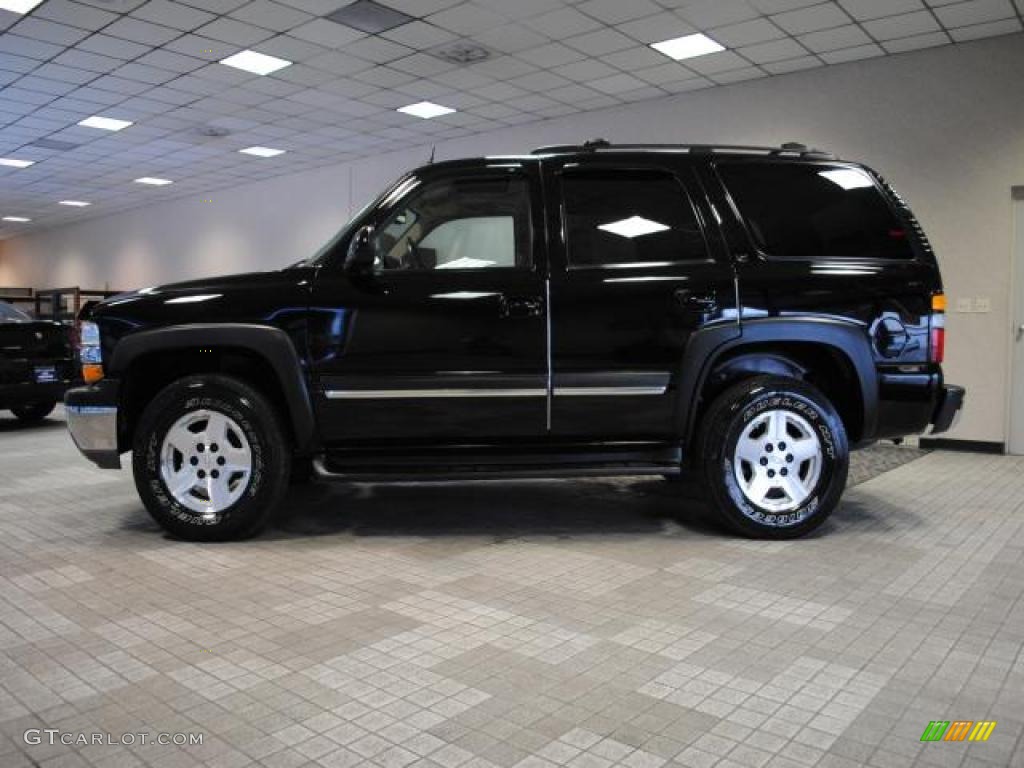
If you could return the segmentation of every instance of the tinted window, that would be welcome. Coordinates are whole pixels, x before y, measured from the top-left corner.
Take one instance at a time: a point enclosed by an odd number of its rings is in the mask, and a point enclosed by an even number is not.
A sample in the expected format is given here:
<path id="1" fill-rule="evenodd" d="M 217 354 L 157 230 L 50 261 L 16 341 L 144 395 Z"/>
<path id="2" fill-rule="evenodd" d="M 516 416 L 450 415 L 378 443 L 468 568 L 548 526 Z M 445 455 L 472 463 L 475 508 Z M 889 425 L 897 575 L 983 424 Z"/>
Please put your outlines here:
<path id="1" fill-rule="evenodd" d="M 660 172 L 603 170 L 599 171 L 569 171 L 562 176 L 569 266 L 576 267 L 631 264 L 640 266 L 707 258 L 705 244 L 693 206 L 682 187 L 671 174 Z"/>
<path id="2" fill-rule="evenodd" d="M 12 305 L 4 301 L 0 301 L 0 322 L 26 322 L 31 319 Z"/>
<path id="3" fill-rule="evenodd" d="M 817 164 L 743 163 L 725 163 L 719 166 L 719 173 L 746 221 L 752 237 L 763 252 L 780 256 L 810 256 L 902 258 L 912 256 L 906 231 L 867 172 L 855 168 Z"/>
<path id="4" fill-rule="evenodd" d="M 526 180 L 516 177 L 468 177 L 430 183 L 415 191 L 378 228 L 375 243 L 378 267 L 385 270 L 475 269 L 526 266 L 530 264 L 530 239 L 529 192 Z"/>

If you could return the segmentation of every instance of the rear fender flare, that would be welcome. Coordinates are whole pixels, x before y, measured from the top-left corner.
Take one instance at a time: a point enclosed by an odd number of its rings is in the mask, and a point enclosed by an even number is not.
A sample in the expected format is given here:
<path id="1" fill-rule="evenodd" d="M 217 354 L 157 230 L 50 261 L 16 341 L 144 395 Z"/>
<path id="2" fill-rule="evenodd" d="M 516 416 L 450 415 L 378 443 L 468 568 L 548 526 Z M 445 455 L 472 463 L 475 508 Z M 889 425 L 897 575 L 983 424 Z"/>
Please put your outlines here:
<path id="1" fill-rule="evenodd" d="M 863 433 L 860 438 L 870 438 L 876 431 L 878 400 L 878 380 L 866 327 L 854 321 L 837 318 L 811 316 L 807 317 L 763 318 L 743 321 L 742 325 L 710 326 L 695 332 L 686 347 L 680 376 L 677 425 L 685 446 L 690 445 L 696 425 L 699 395 L 702 391 L 709 375 L 723 355 L 736 351 L 742 352 L 743 345 L 798 342 L 828 347 L 846 358 L 855 372 L 861 392 Z"/>

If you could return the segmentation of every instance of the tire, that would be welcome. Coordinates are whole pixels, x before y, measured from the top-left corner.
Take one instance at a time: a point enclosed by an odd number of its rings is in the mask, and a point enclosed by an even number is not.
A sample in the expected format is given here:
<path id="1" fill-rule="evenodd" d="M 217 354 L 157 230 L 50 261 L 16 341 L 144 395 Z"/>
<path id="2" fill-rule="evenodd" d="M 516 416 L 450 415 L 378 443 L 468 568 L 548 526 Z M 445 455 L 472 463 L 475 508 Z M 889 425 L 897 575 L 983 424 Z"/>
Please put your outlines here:
<path id="1" fill-rule="evenodd" d="M 697 457 L 711 503 L 728 526 L 747 537 L 767 539 L 787 539 L 801 537 L 821 525 L 836 507 L 845 488 L 849 464 L 849 448 L 843 423 L 831 402 L 814 387 L 799 380 L 775 376 L 760 376 L 742 381 L 721 394 L 710 406 L 702 425 Z"/>
<path id="2" fill-rule="evenodd" d="M 222 375 L 195 375 L 175 381 L 160 392 L 146 407 L 136 428 L 133 444 L 133 472 L 138 493 L 153 519 L 174 536 L 193 541 L 217 541 L 243 538 L 257 534 L 266 524 L 288 487 L 291 465 L 291 451 L 275 409 L 264 396 L 243 381 Z"/>
<path id="3" fill-rule="evenodd" d="M 53 411 L 56 406 L 56 401 L 45 401 L 11 408 L 12 412 L 18 420 L 26 424 L 34 424 L 42 421 Z"/>

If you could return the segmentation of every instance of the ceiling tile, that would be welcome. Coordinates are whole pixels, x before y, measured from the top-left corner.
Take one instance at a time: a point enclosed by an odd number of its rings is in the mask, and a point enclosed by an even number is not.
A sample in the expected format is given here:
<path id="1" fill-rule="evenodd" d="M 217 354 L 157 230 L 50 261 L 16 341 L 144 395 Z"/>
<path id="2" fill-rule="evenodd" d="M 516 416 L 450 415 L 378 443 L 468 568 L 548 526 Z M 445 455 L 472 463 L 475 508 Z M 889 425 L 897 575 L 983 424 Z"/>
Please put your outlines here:
<path id="1" fill-rule="evenodd" d="M 183 31 L 190 31 L 212 20 L 214 15 L 199 9 L 168 0 L 150 0 L 132 13 L 132 17 Z"/>
<path id="2" fill-rule="evenodd" d="M 786 60 L 764 64 L 764 68 L 773 74 L 783 74 L 821 66 L 822 64 L 821 60 L 814 56 L 807 56 Z"/>
<path id="3" fill-rule="evenodd" d="M 762 13 L 747 0 L 694 0 L 690 2 L 676 3 L 679 15 L 699 29 L 706 29 L 726 25 L 755 18 Z"/>
<path id="4" fill-rule="evenodd" d="M 881 56 L 885 54 L 885 50 L 876 44 L 872 43 L 871 44 L 822 53 L 821 58 L 829 64 L 837 64 Z"/>
<path id="5" fill-rule="evenodd" d="M 777 40 L 740 48 L 738 52 L 752 62 L 759 64 L 795 58 L 806 55 L 808 51 L 791 37 Z"/>
<path id="6" fill-rule="evenodd" d="M 34 17 L 56 21 L 82 29 L 94 31 L 99 29 L 117 19 L 116 15 L 110 12 L 69 0 L 48 0 L 33 11 Z"/>
<path id="7" fill-rule="evenodd" d="M 928 34 L 888 41 L 882 43 L 883 48 L 889 53 L 895 54 L 915 50 L 947 44 L 951 41 L 949 37 L 944 31 Z"/>
<path id="8" fill-rule="evenodd" d="M 780 27 L 790 34 L 802 34 L 849 24 L 851 18 L 835 3 L 823 3 L 813 6 L 772 16 L 772 20 Z"/>
<path id="9" fill-rule="evenodd" d="M 418 50 L 428 49 L 457 39 L 456 35 L 452 32 L 422 21 L 415 21 L 394 28 L 382 33 L 383 37 Z"/>
<path id="10" fill-rule="evenodd" d="M 272 32 L 266 29 L 229 18 L 221 17 L 196 29 L 194 34 L 215 40 L 243 47 L 252 47 L 273 36 Z"/>
<path id="11" fill-rule="evenodd" d="M 563 9 L 524 20 L 524 24 L 552 39 L 560 39 L 585 32 L 596 30 L 602 27 L 601 23 L 594 19 L 584 15 L 572 8 L 563 8 Z"/>
<path id="12" fill-rule="evenodd" d="M 289 31 L 290 36 L 332 48 L 339 48 L 367 36 L 364 32 L 323 19 L 315 19 Z"/>
<path id="13" fill-rule="evenodd" d="M 678 15 L 670 12 L 665 12 L 628 22 L 616 26 L 620 31 L 643 43 L 654 43 L 694 33 L 696 29 Z"/>
<path id="14" fill-rule="evenodd" d="M 721 44 L 731 48 L 735 48 L 785 37 L 785 33 L 769 20 L 765 18 L 759 18 L 709 30 L 707 34 Z"/>
<path id="15" fill-rule="evenodd" d="M 466 2 L 428 16 L 426 20 L 435 25 L 453 32 L 459 35 L 471 35 L 500 25 L 506 21 L 506 17 L 493 11 L 470 2 Z"/>
<path id="16" fill-rule="evenodd" d="M 871 42 L 867 34 L 859 27 L 854 24 L 811 33 L 806 35 L 802 35 L 798 38 L 806 47 L 815 52 L 827 51 L 867 44 Z"/>
<path id="17" fill-rule="evenodd" d="M 33 17 L 26 17 L 10 29 L 11 33 L 63 46 L 70 46 L 89 35 L 89 31 L 45 19 Z"/>
<path id="18" fill-rule="evenodd" d="M 585 54 L 560 43 L 550 43 L 545 45 L 519 52 L 518 57 L 543 68 L 550 68 L 564 64 L 584 58 Z"/>
<path id="19" fill-rule="evenodd" d="M 927 11 L 919 11 L 908 14 L 863 22 L 863 28 L 878 41 L 923 34 L 942 30 L 940 26 L 933 15 Z"/>
<path id="20" fill-rule="evenodd" d="M 278 32 L 284 32 L 312 20 L 313 16 L 299 9 L 268 0 L 254 0 L 229 13 L 230 17 L 253 25 Z"/>
<path id="21" fill-rule="evenodd" d="M 154 46 L 166 43 L 180 35 L 180 31 L 168 27 L 129 17 L 123 17 L 104 28 L 104 34 L 142 46 Z"/>
<path id="22" fill-rule="evenodd" d="M 1021 31 L 1022 26 L 1017 18 L 1003 20 L 953 29 L 949 32 L 955 41 L 960 42 L 1015 33 Z"/>
<path id="23" fill-rule="evenodd" d="M 925 9 L 922 0 L 840 0 L 840 4 L 855 20 L 864 20 L 875 19 L 891 15 L 897 15 Z"/>
<path id="24" fill-rule="evenodd" d="M 581 82 L 608 77 L 618 73 L 615 69 L 596 59 L 588 59 L 557 67 L 553 71 L 573 81 Z"/>
<path id="25" fill-rule="evenodd" d="M 630 38 L 610 28 L 606 28 L 597 31 L 564 39 L 562 42 L 571 47 L 593 56 L 599 56 L 634 46 L 635 42 Z"/>
<path id="26" fill-rule="evenodd" d="M 934 9 L 935 13 L 943 24 L 948 28 L 964 26 L 1005 19 L 1015 15 L 1015 11 L 1009 0 L 969 0 L 969 1 Z"/>
<path id="27" fill-rule="evenodd" d="M 577 6 L 578 10 L 607 24 L 614 25 L 659 13 L 663 9 L 650 0 L 629 0 L 625 2 L 621 0 L 586 0 Z"/>

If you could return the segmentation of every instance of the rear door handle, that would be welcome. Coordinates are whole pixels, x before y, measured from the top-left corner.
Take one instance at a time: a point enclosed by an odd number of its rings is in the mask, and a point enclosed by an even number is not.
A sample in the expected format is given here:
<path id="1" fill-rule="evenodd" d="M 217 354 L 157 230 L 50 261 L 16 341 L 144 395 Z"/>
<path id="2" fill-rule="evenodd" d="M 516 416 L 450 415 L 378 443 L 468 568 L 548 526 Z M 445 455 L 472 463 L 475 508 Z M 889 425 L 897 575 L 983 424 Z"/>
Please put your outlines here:
<path id="1" fill-rule="evenodd" d="M 674 293 L 678 306 L 685 310 L 706 313 L 714 312 L 717 308 L 717 297 L 712 293 L 696 293 L 688 289 L 682 288 L 678 288 Z"/>
<path id="2" fill-rule="evenodd" d="M 501 318 L 520 319 L 538 317 L 542 315 L 543 311 L 543 303 L 542 299 L 533 297 L 510 297 L 502 295 L 499 300 L 500 310 L 500 314 Z"/>

